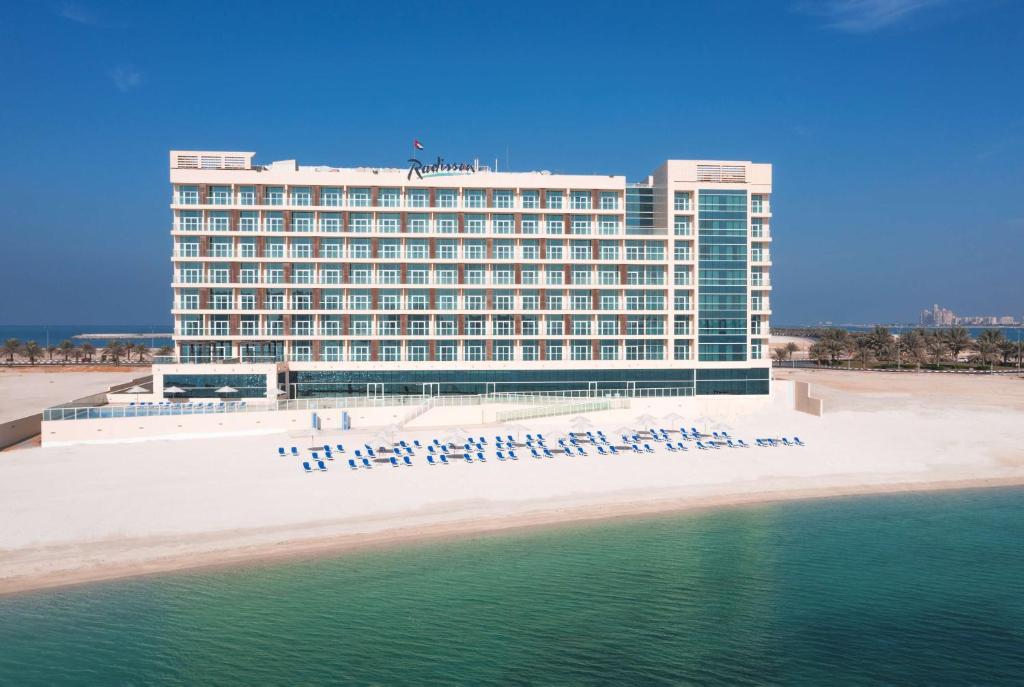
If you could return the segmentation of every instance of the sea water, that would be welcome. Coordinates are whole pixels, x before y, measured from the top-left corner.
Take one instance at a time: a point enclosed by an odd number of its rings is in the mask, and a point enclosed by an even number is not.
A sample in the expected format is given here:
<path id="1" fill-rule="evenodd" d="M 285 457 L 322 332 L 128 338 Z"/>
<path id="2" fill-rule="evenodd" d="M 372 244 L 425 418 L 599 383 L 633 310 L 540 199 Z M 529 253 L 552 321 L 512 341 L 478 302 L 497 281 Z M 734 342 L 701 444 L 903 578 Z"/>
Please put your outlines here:
<path id="1" fill-rule="evenodd" d="M 1024 683 L 1024 489 L 1000 489 L 832 499 L 741 507 L 466 538 L 316 559 L 137 578 L 0 599 L 0 684 L 300 685 L 327 683 L 373 684 L 560 685 L 702 684 L 707 685 L 996 685 Z"/>

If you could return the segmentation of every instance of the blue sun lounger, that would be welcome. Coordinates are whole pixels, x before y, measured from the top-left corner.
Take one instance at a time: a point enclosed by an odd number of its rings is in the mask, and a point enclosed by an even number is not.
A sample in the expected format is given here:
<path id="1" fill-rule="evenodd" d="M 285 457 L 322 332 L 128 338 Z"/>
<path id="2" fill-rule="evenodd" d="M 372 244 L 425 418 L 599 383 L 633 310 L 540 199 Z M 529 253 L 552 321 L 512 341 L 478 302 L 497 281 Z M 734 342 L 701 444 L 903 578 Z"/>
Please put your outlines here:
<path id="1" fill-rule="evenodd" d="M 428 465 L 432 466 L 437 465 L 434 455 L 428 455 L 427 458 Z"/>
<path id="2" fill-rule="evenodd" d="M 671 452 L 676 452 L 676 450 L 675 446 L 671 443 L 666 443 L 666 448 Z"/>
<path id="3" fill-rule="evenodd" d="M 553 453 L 547 448 L 545 448 L 547 447 L 543 448 L 543 452 L 546 457 L 554 459 L 553 458 L 555 457 Z"/>
<path id="4" fill-rule="evenodd" d="M 332 450 L 330 445 L 328 444 L 324 444 L 323 446 L 323 450 L 327 453 L 328 453 Z"/>
<path id="5" fill-rule="evenodd" d="M 798 437 L 793 436 L 795 437 L 793 439 L 797 446 L 806 446 L 806 444 Z"/>
<path id="6" fill-rule="evenodd" d="M 417 439 L 418 440 L 413 440 L 412 445 L 416 448 L 422 448 L 422 446 L 421 442 Z"/>
<path id="7" fill-rule="evenodd" d="M 704 450 L 708 448 L 704 443 L 699 440 L 696 441 L 696 447 L 697 445 L 698 449 Z"/>
<path id="8" fill-rule="evenodd" d="M 479 451 L 476 455 L 476 457 L 477 461 L 482 462 L 486 462 L 486 458 L 484 453 Z"/>
<path id="9" fill-rule="evenodd" d="M 323 461 L 318 461 L 317 464 L 320 471 L 327 471 L 327 468 L 328 469 Z"/>
<path id="10" fill-rule="evenodd" d="M 314 463 L 320 461 L 319 457 L 318 452 L 312 452 L 311 454 L 312 460 Z"/>
<path id="11" fill-rule="evenodd" d="M 608 450 L 607 452 L 603 446 L 598 446 L 597 449 L 599 455 L 609 455 Z"/>
<path id="12" fill-rule="evenodd" d="M 787 438 L 783 437 L 782 440 L 783 445 L 784 445 L 788 447 L 795 446 L 796 444 L 789 441 Z"/>
<path id="13" fill-rule="evenodd" d="M 613 445 L 609 445 L 608 447 L 608 451 L 612 454 L 617 454 L 619 453 L 618 449 L 614 446 Z"/>
<path id="14" fill-rule="evenodd" d="M 345 452 L 344 446 L 341 444 L 337 444 L 336 446 L 336 450 L 340 453 L 344 454 Z"/>
<path id="15" fill-rule="evenodd" d="M 500 450 L 496 452 L 497 459 L 503 463 L 506 459 L 505 455 L 504 455 L 503 451 Z"/>
<path id="16" fill-rule="evenodd" d="M 518 458 L 518 457 L 514 450 L 509 450 L 508 453 L 508 458 L 514 461 L 519 459 Z"/>
<path id="17" fill-rule="evenodd" d="M 408 456 L 403 456 L 402 460 L 404 465 L 407 466 L 411 467 L 413 464 L 410 457 L 407 455 Z"/>
<path id="18" fill-rule="evenodd" d="M 640 447 L 636 444 L 630 444 L 631 448 L 635 452 L 633 453 L 642 454 L 643 452 Z"/>
<path id="19" fill-rule="evenodd" d="M 367 458 L 363 458 L 361 460 L 363 468 L 372 469 L 372 463 Z"/>
<path id="20" fill-rule="evenodd" d="M 293 446 L 290 448 L 292 456 L 297 457 L 299 456 L 299 453 L 297 447 Z"/>
<path id="21" fill-rule="evenodd" d="M 586 456 L 588 455 L 584 449 L 580 446 L 577 446 L 576 449 L 578 455 L 581 456 Z"/>
<path id="22" fill-rule="evenodd" d="M 654 450 L 649 444 L 645 443 L 643 447 L 646 452 L 649 453 L 654 453 Z"/>
<path id="23" fill-rule="evenodd" d="M 282 457 L 286 457 L 286 452 L 284 448 L 283 447 L 279 447 L 278 452 L 279 450 L 279 456 Z"/>
<path id="24" fill-rule="evenodd" d="M 736 442 L 737 446 L 741 448 L 750 448 L 750 445 L 746 444 L 744 440 L 740 439 L 739 438 Z"/>
<path id="25" fill-rule="evenodd" d="M 309 462 L 304 461 L 302 464 L 304 471 L 308 473 L 312 472 L 312 469 Z"/>
<path id="26" fill-rule="evenodd" d="M 443 454 L 439 456 L 439 458 L 442 464 L 447 465 L 449 464 L 448 457 Z"/>
<path id="27" fill-rule="evenodd" d="M 463 454 L 463 458 L 466 463 L 473 463 L 474 461 L 472 457 L 471 457 L 469 453 Z"/>
<path id="28" fill-rule="evenodd" d="M 356 463 L 355 459 L 349 459 L 348 462 L 349 467 L 353 470 L 358 470 L 358 466 Z"/>
<path id="29" fill-rule="evenodd" d="M 533 457 L 538 459 L 542 458 L 541 454 L 534 448 L 530 447 L 530 452 Z"/>
<path id="30" fill-rule="evenodd" d="M 398 464 L 398 460 L 395 456 L 391 456 L 389 459 L 389 464 L 390 462 L 391 466 L 396 468 L 401 466 Z"/>

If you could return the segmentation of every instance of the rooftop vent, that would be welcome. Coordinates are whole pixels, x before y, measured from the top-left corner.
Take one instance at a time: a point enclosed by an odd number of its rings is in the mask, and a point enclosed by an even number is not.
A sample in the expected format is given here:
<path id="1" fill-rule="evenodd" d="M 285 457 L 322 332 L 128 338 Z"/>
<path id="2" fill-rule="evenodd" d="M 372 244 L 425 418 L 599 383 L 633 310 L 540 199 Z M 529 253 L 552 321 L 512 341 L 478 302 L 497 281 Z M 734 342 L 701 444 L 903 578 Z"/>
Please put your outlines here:
<path id="1" fill-rule="evenodd" d="M 699 164 L 697 167 L 697 181 L 702 182 L 725 183 L 746 183 L 746 168 L 742 165 L 721 165 Z"/>
<path id="2" fill-rule="evenodd" d="M 171 167 L 177 169 L 230 170 L 251 169 L 253 153 L 238 153 L 234 152 L 228 153 L 196 151 L 171 151 Z"/>

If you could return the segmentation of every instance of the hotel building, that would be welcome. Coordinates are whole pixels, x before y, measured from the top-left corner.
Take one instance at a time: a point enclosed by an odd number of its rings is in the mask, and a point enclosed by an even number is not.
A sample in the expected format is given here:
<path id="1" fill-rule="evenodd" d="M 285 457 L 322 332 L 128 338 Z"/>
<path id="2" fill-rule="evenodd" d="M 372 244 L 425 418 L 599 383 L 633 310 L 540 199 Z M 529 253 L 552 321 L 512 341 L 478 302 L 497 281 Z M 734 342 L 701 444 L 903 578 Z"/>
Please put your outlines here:
<path id="1" fill-rule="evenodd" d="M 451 165 L 432 160 L 399 168 L 345 168 L 299 165 L 293 160 L 256 164 L 249 152 L 171 151 L 174 357 L 154 365 L 155 392 L 175 386 L 191 397 L 214 396 L 226 384 L 245 397 L 290 397 L 588 390 L 596 394 L 769 394 L 771 165 L 739 161 L 666 161 L 646 179 L 633 183 L 618 175 L 493 171 L 475 163 Z"/>

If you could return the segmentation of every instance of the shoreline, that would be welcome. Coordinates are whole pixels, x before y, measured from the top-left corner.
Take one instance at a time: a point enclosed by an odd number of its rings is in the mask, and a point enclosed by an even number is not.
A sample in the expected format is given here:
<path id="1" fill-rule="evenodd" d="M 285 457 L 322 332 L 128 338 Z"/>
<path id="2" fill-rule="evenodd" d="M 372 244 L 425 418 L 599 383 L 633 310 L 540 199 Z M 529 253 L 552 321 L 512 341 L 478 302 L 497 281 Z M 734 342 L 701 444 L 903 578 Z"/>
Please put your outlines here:
<path id="1" fill-rule="evenodd" d="M 163 544 L 180 552 L 138 560 L 0 578 L 0 598 L 116 580 L 198 570 L 230 569 L 259 564 L 326 557 L 349 553 L 438 542 L 472 536 L 494 536 L 570 525 L 638 519 L 688 512 L 810 500 L 876 495 L 1000 488 L 1024 486 L 1024 476 L 925 481 L 918 475 L 906 475 L 907 481 L 894 480 L 887 482 L 739 491 L 677 496 L 630 501 L 613 501 L 580 505 L 553 503 L 507 515 L 479 518 L 463 517 L 452 520 L 359 532 L 350 531 L 308 535 L 311 530 L 326 527 L 320 524 L 198 534 L 192 537 L 152 537 L 130 540 L 73 543 L 48 549 L 68 548 L 68 554 L 115 544 L 130 545 L 129 552 Z M 216 545 L 203 551 L 181 551 L 190 542 L 210 540 Z M 713 487 L 737 487 L 749 485 L 707 485 Z M 20 552 L 0 554 L 1 559 Z"/>

